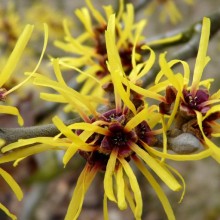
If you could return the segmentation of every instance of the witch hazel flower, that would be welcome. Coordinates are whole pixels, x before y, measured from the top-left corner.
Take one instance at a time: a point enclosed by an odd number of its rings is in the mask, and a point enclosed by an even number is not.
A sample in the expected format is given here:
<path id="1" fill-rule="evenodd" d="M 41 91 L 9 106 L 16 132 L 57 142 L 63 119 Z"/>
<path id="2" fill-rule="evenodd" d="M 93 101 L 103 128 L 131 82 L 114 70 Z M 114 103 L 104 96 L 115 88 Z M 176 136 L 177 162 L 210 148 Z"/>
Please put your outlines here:
<path id="1" fill-rule="evenodd" d="M 76 10 L 75 13 L 78 18 L 83 25 L 84 29 L 83 33 L 76 36 L 72 36 L 70 28 L 68 26 L 67 22 L 64 22 L 65 37 L 63 41 L 55 41 L 55 46 L 68 53 L 68 55 L 62 57 L 58 60 L 63 70 L 74 71 L 76 67 L 84 70 L 77 78 L 77 83 L 83 83 L 81 90 L 81 94 L 103 94 L 103 90 L 96 86 L 96 84 L 89 75 L 98 79 L 102 83 L 108 82 L 110 78 L 110 74 L 106 64 L 107 56 L 105 32 L 109 17 L 115 10 L 109 5 L 103 7 L 104 11 L 104 16 L 94 6 L 91 0 L 86 0 L 87 6 Z M 143 43 L 142 41 L 143 37 L 141 34 L 146 24 L 146 20 L 142 20 L 138 22 L 135 22 L 135 14 L 133 4 L 128 4 L 124 5 L 124 0 L 119 0 L 119 9 L 116 16 L 115 26 L 116 30 L 116 46 L 119 52 L 120 58 L 122 63 L 123 69 L 126 74 L 130 73 L 133 67 L 131 57 L 135 49 L 135 57 L 132 58 L 138 63 L 144 62 L 142 54 L 146 52 L 143 48 Z"/>
<path id="2" fill-rule="evenodd" d="M 2 102 L 0 108 L 0 113 L 3 114 L 8 114 L 12 115 L 17 116 L 19 126 L 23 125 L 23 119 L 19 112 L 19 111 L 16 107 L 8 105 L 4 105 L 7 100 L 7 96 L 19 88 L 30 79 L 37 69 L 41 62 L 44 53 L 46 48 L 48 31 L 47 32 L 47 27 L 45 24 L 45 40 L 41 56 L 34 70 L 31 72 L 29 77 L 26 77 L 26 79 L 17 85 L 7 90 L 4 88 L 4 84 L 9 80 L 13 73 L 17 65 L 20 60 L 23 53 L 29 41 L 33 31 L 34 27 L 33 25 L 26 25 L 23 31 L 19 37 L 17 42 L 6 63 L 2 69 L 1 68 L 0 77 L 0 101 Z M 19 201 L 23 198 L 23 194 L 21 189 L 20 187 L 9 173 L 4 170 L 0 167 L 0 175 L 8 184 L 13 191 Z M 0 209 L 8 216 L 12 219 L 17 219 L 17 217 L 11 213 L 10 212 L 0 201 Z M 4 141 L 0 140 L 0 146 L 4 146 Z M 2 159 L 2 155 L 0 152 L 0 160 Z"/>
<path id="3" fill-rule="evenodd" d="M 82 123 L 76 123 L 69 126 L 65 126 L 58 117 L 54 118 L 54 122 L 63 135 L 67 135 L 74 142 L 75 135 L 79 138 L 84 146 L 88 145 L 88 149 L 79 151 L 77 146 L 74 148 L 69 148 L 64 155 L 64 164 L 66 164 L 72 157 L 77 152 L 85 158 L 87 162 L 85 167 L 79 178 L 67 212 L 66 219 L 76 219 L 82 208 L 83 199 L 88 188 L 97 173 L 101 171 L 104 172 L 104 217 L 108 220 L 107 207 L 107 199 L 116 203 L 121 210 L 126 209 L 128 204 L 134 214 L 135 219 L 141 219 L 141 215 L 143 206 L 140 189 L 135 174 L 129 163 L 132 159 L 139 170 L 143 173 L 157 193 L 164 207 L 169 219 L 174 219 L 174 215 L 166 197 L 160 187 L 156 190 L 157 185 L 152 184 L 156 181 L 147 169 L 143 163 L 147 164 L 172 190 L 178 190 L 182 187 L 180 185 L 168 169 L 165 164 L 161 163 L 152 155 L 151 156 L 143 146 L 153 145 L 155 141 L 154 136 L 154 132 L 148 123 L 148 117 L 152 116 L 157 113 L 151 110 L 145 105 L 135 106 L 131 98 L 129 88 L 123 84 L 125 73 L 121 67 L 121 63 L 119 55 L 115 46 L 114 36 L 115 26 L 115 18 L 113 14 L 109 19 L 108 26 L 106 33 L 107 50 L 108 56 L 108 67 L 111 75 L 113 88 L 115 97 L 115 101 L 114 108 L 92 116 L 89 121 Z M 81 201 L 77 204 L 75 201 Z M 73 132 L 75 129 L 75 134 Z"/>
<path id="4" fill-rule="evenodd" d="M 207 157 L 211 155 L 215 160 L 220 161 L 220 150 L 210 139 L 214 136 L 218 136 L 218 124 L 216 120 L 220 117 L 218 104 L 219 100 L 219 91 L 213 94 L 210 93 L 210 88 L 212 79 L 201 80 L 203 72 L 210 59 L 206 54 L 207 53 L 210 30 L 210 21 L 208 18 L 204 18 L 201 30 L 201 37 L 193 75 L 191 85 L 189 85 L 190 73 L 188 64 L 186 62 L 178 60 L 174 60 L 167 62 L 163 53 L 160 57 L 160 62 L 161 70 L 156 79 L 157 88 L 161 85 L 161 90 L 165 89 L 166 92 L 164 101 L 159 104 L 160 112 L 164 115 L 168 116 L 167 124 L 165 129 L 171 140 L 178 137 L 180 135 L 188 135 L 193 139 L 191 147 L 188 153 L 191 153 L 199 149 L 201 151 L 197 153 L 198 157 L 189 155 L 189 159 Z M 183 75 L 179 73 L 175 74 L 171 68 L 171 67 L 177 63 L 181 63 L 183 67 L 184 71 Z M 179 151 L 177 146 L 171 149 L 181 154 L 181 150 Z M 162 76 L 166 76 L 168 80 L 162 81 Z M 182 152 L 185 155 L 184 146 Z M 186 159 L 184 156 L 178 158 Z M 179 137 L 179 141 L 181 142 Z"/>

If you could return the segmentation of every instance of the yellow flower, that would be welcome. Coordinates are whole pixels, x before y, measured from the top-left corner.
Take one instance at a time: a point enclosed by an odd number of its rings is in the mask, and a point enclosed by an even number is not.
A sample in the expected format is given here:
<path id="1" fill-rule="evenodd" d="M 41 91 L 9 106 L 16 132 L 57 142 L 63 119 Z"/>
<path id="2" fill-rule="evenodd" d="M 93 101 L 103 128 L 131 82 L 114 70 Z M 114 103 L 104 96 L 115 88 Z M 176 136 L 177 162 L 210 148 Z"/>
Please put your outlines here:
<path id="1" fill-rule="evenodd" d="M 2 48 L 7 52 L 13 48 L 17 40 L 22 29 L 22 27 L 19 21 L 20 21 L 20 18 L 17 12 L 16 11 L 14 3 L 11 1 L 9 1 L 5 4 L 1 4 L 0 9 L 0 40 L 1 50 Z"/>
<path id="2" fill-rule="evenodd" d="M 16 5 L 14 1 L 10 0 L 5 4 L 0 4 L 0 43 L 1 47 L 0 70 L 0 74 L 3 69 L 6 63 L 11 52 L 14 48 L 16 43 L 23 28 L 26 24 L 16 9 Z M 17 72 L 4 83 L 4 89 L 0 89 L 1 90 L 7 89 L 6 90 L 10 89 L 26 79 L 27 78 L 23 73 L 28 70 L 34 69 L 38 60 L 38 55 L 36 55 L 36 46 L 33 51 L 33 47 L 27 47 L 22 53 L 21 49 L 22 59 L 29 62 L 19 62 L 15 65 L 13 65 L 17 67 L 13 71 Z M 12 95 L 7 97 L 7 104 L 14 105 L 18 103 L 20 104 L 23 101 L 19 101 L 31 96 L 30 95 L 30 84 L 26 83 L 24 87 L 25 92 L 17 92 Z M 35 26 L 35 34 L 31 37 L 39 40 L 39 33 L 37 33 Z M 36 42 L 40 45 L 42 42 Z M 33 88 L 32 84 L 31 86 L 32 90 Z M 3 94 L 2 90 L 0 93 Z M 42 27 L 42 24 L 39 26 Z M 28 38 L 28 34 L 26 37 Z M 18 58 L 19 61 L 19 55 Z M 41 32 L 42 34 L 42 29 Z"/>
<path id="3" fill-rule="evenodd" d="M 3 86 L 9 80 L 15 69 L 31 36 L 32 34 L 33 29 L 33 25 L 26 25 L 16 44 L 5 65 L 2 69 L 0 73 L 0 101 L 4 101 L 9 94 L 20 87 L 26 82 L 30 79 L 37 69 L 42 59 L 44 52 L 46 48 L 48 31 L 47 30 L 45 25 L 45 40 L 44 45 L 41 56 L 38 63 L 35 68 L 26 79 L 19 84 L 7 91 Z M 20 200 L 21 200 L 23 196 L 22 192 L 20 188 L 13 178 L 12 176 L 1 168 L 0 169 L 0 175 L 8 184 L 14 192 L 19 201 Z M 18 121 L 19 125 L 23 125 L 23 120 L 17 108 L 12 106 L 0 105 L 0 113 L 14 115 L 18 117 Z M 0 207 L 10 218 L 15 219 L 17 218 L 14 215 L 10 213 L 4 205 L 0 203 Z M 1 146 L 5 143 L 1 142 Z M 0 155 L 0 160 L 2 157 L 2 155 Z"/>
<path id="4" fill-rule="evenodd" d="M 210 20 L 204 17 L 201 32 L 201 36 L 198 53 L 195 64 L 194 72 L 192 78 L 192 84 L 189 86 L 190 73 L 188 64 L 186 62 L 178 60 L 174 60 L 167 62 L 165 58 L 165 54 L 160 55 L 160 60 L 161 70 L 156 79 L 156 83 L 155 87 L 150 89 L 159 91 L 166 90 L 165 100 L 159 104 L 160 112 L 169 118 L 164 126 L 164 130 L 169 133 L 169 138 L 182 137 L 192 134 L 193 141 L 192 146 L 188 153 L 192 153 L 190 150 L 194 151 L 200 149 L 201 152 L 190 155 L 170 155 L 166 153 L 154 153 L 162 157 L 177 160 L 198 160 L 207 157 L 211 155 L 216 161 L 220 162 L 220 149 L 209 139 L 213 136 L 218 137 L 219 129 L 219 125 L 216 121 L 220 116 L 219 105 L 214 105 L 220 102 L 219 90 L 211 96 L 209 91 L 212 79 L 201 80 L 203 72 L 210 59 L 207 55 L 208 44 L 210 31 Z M 180 73 L 174 74 L 171 68 L 174 64 L 181 62 L 185 73 L 182 76 Z M 179 150 L 177 145 L 173 150 L 180 154 L 185 154 L 184 147 Z M 163 81 L 162 80 L 164 75 L 168 79 Z"/>
<path id="5" fill-rule="evenodd" d="M 58 82 L 55 82 L 48 77 L 39 74 L 35 74 L 36 77 L 35 84 L 40 86 L 49 87 L 57 91 L 62 94 L 62 96 L 54 94 L 41 93 L 41 98 L 47 101 L 66 103 L 65 111 L 75 111 L 81 115 L 85 115 L 80 107 L 78 107 L 79 99 L 83 99 L 85 103 L 90 102 L 90 112 L 94 113 L 95 109 L 91 110 L 92 106 L 95 107 L 99 104 L 106 104 L 114 98 L 114 94 L 111 94 L 112 83 L 119 77 L 122 77 L 115 72 L 111 76 L 108 67 L 108 62 L 105 61 L 105 68 L 108 75 L 102 79 L 97 78 L 93 73 L 89 71 L 90 67 L 84 71 L 80 70 L 75 63 L 71 65 L 64 64 L 64 57 L 59 59 L 52 59 L 53 66 Z M 148 58 L 146 60 L 140 59 L 140 54 L 137 53 L 136 47 L 142 28 L 137 28 L 134 41 L 134 45 L 130 48 L 132 53 L 129 56 L 130 68 L 126 68 L 123 64 L 125 60 L 121 53 L 121 47 L 117 44 L 120 39 L 118 39 L 118 30 L 117 28 L 119 24 L 117 23 L 118 15 L 111 24 L 112 32 L 108 35 L 102 37 L 104 37 L 103 41 L 107 43 L 102 50 L 106 52 L 105 59 L 107 59 L 108 55 L 107 53 L 108 47 L 114 47 L 111 53 L 110 57 L 115 57 L 116 60 L 121 61 L 116 64 L 119 66 L 115 66 L 115 61 L 109 60 L 109 68 L 119 68 L 124 73 L 123 77 L 123 83 L 135 92 L 142 96 L 155 99 L 161 101 L 165 98 L 153 91 L 146 90 L 141 87 L 141 78 L 147 74 L 155 62 L 155 54 L 153 50 L 145 44 L 138 48 L 148 54 Z M 72 89 L 62 80 L 62 74 L 59 66 L 63 67 L 63 65 L 80 73 L 80 78 L 82 77 L 87 80 L 82 90 L 78 93 Z M 108 97 L 102 95 L 105 90 L 109 93 Z M 127 11 L 132 11 L 133 7 L 129 4 L 128 8 L 131 8 Z M 121 85 L 120 93 L 123 93 L 124 90 Z M 91 90 L 93 87 L 97 88 L 92 93 Z M 70 92 L 64 94 L 64 89 Z M 100 66 L 97 62 L 96 66 Z M 83 55 L 87 55 L 88 54 L 83 53 Z M 87 95 L 86 96 L 82 98 L 83 95 Z M 82 50 L 78 50 L 79 53 Z M 72 95 L 73 91 L 75 95 Z"/>
<path id="6" fill-rule="evenodd" d="M 33 30 L 33 26 L 29 25 L 27 25 L 19 38 L 17 43 L 15 47 L 7 61 L 0 74 L 0 101 L 4 100 L 5 96 L 5 90 L 3 87 L 12 74 L 16 66 L 19 61 L 22 54 L 29 40 Z M 19 200 L 21 200 L 23 196 L 22 192 L 20 188 L 13 178 L 5 171 L 1 168 L 0 169 L 0 174 L 5 180 L 9 185 L 12 189 Z M 18 118 L 18 122 L 21 126 L 23 124 L 23 120 L 19 113 L 18 109 L 12 106 L 7 106 L 1 105 L 0 108 L 0 113 L 16 115 Z M 4 205 L 0 203 L 0 209 L 1 209 L 12 219 L 16 219 L 16 217 L 10 213 Z"/>
<path id="7" fill-rule="evenodd" d="M 16 160 L 47 150 L 66 150 L 63 158 L 63 162 L 65 166 L 74 155 L 78 153 L 86 160 L 86 164 L 78 179 L 65 219 L 70 220 L 77 219 L 81 211 L 85 195 L 93 180 L 98 172 L 104 172 L 104 178 L 103 182 L 104 192 L 104 200 L 103 205 L 104 215 L 104 219 L 108 219 L 108 214 L 107 201 L 109 200 L 116 203 L 121 210 L 126 209 L 129 205 L 134 215 L 135 219 L 140 220 L 142 215 L 143 203 L 140 188 L 135 173 L 129 163 L 132 160 L 136 166 L 146 178 L 157 194 L 169 219 L 175 219 L 173 211 L 165 194 L 157 181 L 145 165 L 149 166 L 170 189 L 176 191 L 180 190 L 181 186 L 172 173 L 181 176 L 175 170 L 162 161 L 149 150 L 156 142 L 155 136 L 162 131 L 152 129 L 159 123 L 161 118 L 156 106 L 148 107 L 141 95 L 161 101 L 161 97 L 154 93 L 135 85 L 136 81 L 143 76 L 142 69 L 136 65 L 133 73 L 127 76 L 122 66 L 122 62 L 115 41 L 115 15 L 110 15 L 107 30 L 105 34 L 107 46 L 108 68 L 111 83 L 106 91 L 113 97 L 109 104 L 104 107 L 101 111 L 96 109 L 91 103 L 88 96 L 82 94 L 67 86 L 61 74 L 58 58 L 52 60 L 56 77 L 58 82 L 50 80 L 43 76 L 36 74 L 34 83 L 38 85 L 49 87 L 58 92 L 58 94 L 41 94 L 45 99 L 70 104 L 72 108 L 77 110 L 84 122 L 74 123 L 68 126 L 63 123 L 57 116 L 52 119 L 54 123 L 60 132 L 55 138 L 45 137 L 40 137 L 29 139 L 20 140 L 7 146 L 3 147 L 2 152 L 6 154 L 0 159 L 0 163 Z M 151 68 L 153 62 L 148 62 L 149 67 L 144 66 L 144 69 Z M 32 145 L 37 143 L 44 144 L 36 147 Z M 33 146 L 25 148 L 28 144 Z"/>
<path id="8" fill-rule="evenodd" d="M 16 66 L 19 61 L 22 54 L 29 40 L 33 30 L 33 26 L 29 25 L 27 25 L 19 38 L 14 49 L 8 59 L 5 65 L 1 71 L 0 74 L 0 85 L 1 91 L 0 98 L 2 101 L 5 97 L 5 94 L 6 92 L 3 87 L 6 82 L 8 81 L 14 70 Z M 21 126 L 23 124 L 23 120 L 18 111 L 17 108 L 11 106 L 7 106 L 1 105 L 0 108 L 0 113 L 5 113 L 15 115 L 18 117 L 18 122 Z"/>
<path id="9" fill-rule="evenodd" d="M 62 57 L 59 61 L 63 68 L 68 69 L 72 69 L 84 67 L 85 71 L 77 77 L 77 82 L 86 82 L 82 88 L 81 93 L 86 94 L 103 94 L 103 90 L 95 86 L 95 82 L 88 75 L 96 78 L 103 84 L 107 82 L 110 78 L 108 69 L 106 65 L 107 56 L 105 35 L 104 35 L 110 15 L 114 13 L 112 6 L 104 6 L 105 17 L 93 6 L 90 0 L 86 0 L 88 8 L 84 7 L 75 11 L 76 15 L 82 23 L 85 29 L 83 33 L 77 37 L 73 37 L 66 22 L 64 22 L 65 36 L 65 42 L 55 41 L 55 45 L 70 54 L 68 57 Z M 142 62 L 142 57 L 140 54 L 142 50 L 141 48 L 142 44 L 141 42 L 142 38 L 141 33 L 147 21 L 143 20 L 137 23 L 134 23 L 134 9 L 132 4 L 127 4 L 125 10 L 123 0 L 120 0 L 120 7 L 116 19 L 116 46 L 119 52 L 123 68 L 126 73 L 130 73 L 132 69 L 131 53 L 135 53 L 134 59 L 138 62 Z M 92 19 L 96 20 L 96 24 L 93 24 Z"/>
<path id="10" fill-rule="evenodd" d="M 159 17 L 160 21 L 164 23 L 165 22 L 167 18 L 171 21 L 171 23 L 175 24 L 179 23 L 182 19 L 182 16 L 180 11 L 175 3 L 175 1 L 173 0 L 153 0 L 147 7 L 146 13 L 149 15 L 151 15 L 156 11 L 154 10 L 160 11 L 160 15 Z M 194 1 L 195 0 L 185 0 L 186 3 L 192 5 Z"/>
<path id="11" fill-rule="evenodd" d="M 38 68 L 40 64 L 44 54 L 46 48 L 48 37 L 48 32 L 46 24 L 45 27 L 45 39 L 43 49 L 39 60 L 34 70 L 31 72 L 29 77 L 28 77 L 20 83 L 12 88 L 8 91 L 5 90 L 3 86 L 10 78 L 18 63 L 27 44 L 31 36 L 33 30 L 33 26 L 31 25 L 26 25 L 25 29 L 24 30 L 18 40 L 4 67 L 2 69 L 0 73 L 0 101 L 5 100 L 5 97 L 20 87 L 28 81 L 36 71 Z M 18 118 L 18 123 L 23 126 L 23 120 L 16 107 L 10 106 L 1 105 L 0 108 L 0 113 L 5 113 L 13 115 L 16 115 Z"/>

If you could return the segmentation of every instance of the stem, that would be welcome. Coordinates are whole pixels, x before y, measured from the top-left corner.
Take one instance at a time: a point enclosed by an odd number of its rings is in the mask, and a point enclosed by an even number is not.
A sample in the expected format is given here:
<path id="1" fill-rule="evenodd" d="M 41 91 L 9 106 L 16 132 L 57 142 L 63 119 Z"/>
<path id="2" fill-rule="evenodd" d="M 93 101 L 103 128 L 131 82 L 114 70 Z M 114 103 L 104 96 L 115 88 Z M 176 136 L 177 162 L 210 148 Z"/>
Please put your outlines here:
<path id="1" fill-rule="evenodd" d="M 2 139 L 5 141 L 5 145 L 18 141 L 20 139 L 25 139 L 37 137 L 52 137 L 56 135 L 60 132 L 54 124 L 46 124 L 48 125 L 43 125 L 27 127 L 15 128 L 1 128 L 0 131 L 0 139 Z M 64 124 L 68 125 L 81 121 L 80 117 L 75 119 L 71 119 Z"/>
<path id="2" fill-rule="evenodd" d="M 201 31 L 202 20 L 200 20 L 188 28 L 184 30 L 178 32 L 178 31 L 173 32 L 172 34 L 162 35 L 161 35 L 153 40 L 158 40 L 168 36 L 170 37 L 178 34 L 182 34 L 182 37 L 175 41 L 158 45 L 152 45 L 151 48 L 155 50 L 178 45 L 185 43 L 187 43 L 181 48 L 180 48 L 175 52 L 167 56 L 168 60 L 177 59 L 186 60 L 196 56 L 196 55 L 198 51 L 199 39 L 200 39 Z M 213 14 L 206 17 L 209 17 L 211 21 L 210 40 L 220 29 L 220 11 L 218 11 Z M 151 70 L 147 76 L 142 80 L 143 84 L 143 87 L 145 87 L 153 82 L 156 76 L 160 69 L 159 64 L 156 64 Z"/>

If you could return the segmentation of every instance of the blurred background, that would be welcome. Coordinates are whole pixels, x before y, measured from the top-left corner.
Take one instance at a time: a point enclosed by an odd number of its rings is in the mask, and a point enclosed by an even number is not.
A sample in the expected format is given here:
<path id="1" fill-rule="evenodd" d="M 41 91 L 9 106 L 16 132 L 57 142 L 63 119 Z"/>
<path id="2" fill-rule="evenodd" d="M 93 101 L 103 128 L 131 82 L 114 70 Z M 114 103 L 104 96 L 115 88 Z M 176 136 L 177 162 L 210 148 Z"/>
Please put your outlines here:
<path id="1" fill-rule="evenodd" d="M 18 220 L 63 220 L 65 215 L 75 184 L 85 162 L 79 156 L 74 158 L 64 171 L 62 163 L 62 154 L 44 153 L 27 159 L 14 169 L 11 164 L 0 165 L 6 170 L 10 172 L 17 181 L 23 190 L 24 196 L 23 202 L 18 202 L 6 184 L 0 178 L 0 201 L 18 216 Z M 0 0 L 0 70 L 11 51 L 19 35 L 26 24 L 34 24 L 35 28 L 32 38 L 14 76 L 7 86 L 11 87 L 22 80 L 24 71 L 31 71 L 38 61 L 43 43 L 43 22 L 49 23 L 49 41 L 46 54 L 38 72 L 44 74 L 52 75 L 51 68 L 48 64 L 48 57 L 52 54 L 55 58 L 66 54 L 54 46 L 54 40 L 63 40 L 64 34 L 62 22 L 64 18 L 69 20 L 73 37 L 82 32 L 82 26 L 73 11 L 86 5 L 85 1 L 53 0 Z M 182 202 L 178 203 L 181 193 L 172 192 L 161 183 L 172 205 L 177 220 L 220 220 L 220 166 L 211 158 L 200 161 L 188 162 L 177 162 L 169 161 L 169 163 L 181 173 L 186 183 L 186 193 Z M 148 39 L 185 28 L 220 9 L 220 0 L 195 0 L 189 1 L 177 0 L 173 1 L 181 14 L 183 18 L 174 24 L 169 18 L 169 10 L 164 20 L 160 22 L 160 14 L 165 12 L 165 0 L 156 0 L 151 1 L 143 0 L 126 0 L 137 8 L 135 20 L 147 19 L 148 23 L 144 31 L 144 35 Z M 27 84 L 22 92 L 19 90 L 10 96 L 9 102 L 18 107 L 25 121 L 25 126 L 29 126 L 51 122 L 53 114 L 60 114 L 61 107 L 39 100 L 39 89 Z M 102 199 L 103 201 L 102 183 L 103 177 L 100 173 L 93 183 L 86 196 L 83 209 L 79 220 L 103 220 Z M 163 220 L 167 217 L 155 193 L 142 176 L 137 173 L 143 196 L 144 205 L 143 220 Z M 220 36 L 218 32 L 210 41 L 208 53 L 211 60 L 204 72 L 203 79 L 209 77 L 214 78 L 213 91 L 219 90 L 220 76 L 219 70 L 220 66 Z M 129 210 L 121 211 L 113 204 L 109 202 L 109 218 L 113 220 L 127 219 L 132 220 L 132 215 Z M 5 116 L 0 116 L 1 127 L 18 127 L 15 117 Z M 119 1 L 101 0 L 93 0 L 92 3 L 103 13 L 102 6 L 112 4 L 117 11 Z M 179 49 L 182 45 L 177 47 L 163 48 L 171 53 Z M 157 6 L 149 13 L 149 6 L 153 1 L 157 2 Z M 192 58 L 187 60 L 193 70 L 196 59 Z M 6 216 L 0 211 L 0 220 L 7 220 Z"/>

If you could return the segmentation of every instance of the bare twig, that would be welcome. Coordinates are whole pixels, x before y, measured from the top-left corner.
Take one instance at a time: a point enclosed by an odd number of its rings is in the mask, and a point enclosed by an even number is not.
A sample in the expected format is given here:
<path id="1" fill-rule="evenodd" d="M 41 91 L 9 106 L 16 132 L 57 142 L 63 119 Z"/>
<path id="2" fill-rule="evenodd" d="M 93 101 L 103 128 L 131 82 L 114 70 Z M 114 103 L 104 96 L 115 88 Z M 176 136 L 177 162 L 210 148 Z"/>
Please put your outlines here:
<path id="1" fill-rule="evenodd" d="M 163 43 L 159 45 L 152 45 L 151 48 L 155 50 L 156 49 L 161 49 L 166 47 L 170 47 L 178 45 L 185 43 L 183 47 L 178 49 L 179 50 L 167 56 L 169 60 L 173 59 L 177 59 L 186 60 L 196 56 L 198 49 L 199 42 L 201 30 L 202 20 L 200 20 L 181 32 L 174 32 L 173 35 L 169 35 L 169 37 L 176 35 L 181 34 L 181 37 L 172 42 L 164 43 Z M 211 23 L 210 40 L 220 29 L 220 11 L 218 11 L 211 15 L 206 17 L 210 17 Z M 159 64 L 156 64 L 145 78 L 143 78 L 143 87 L 145 87 L 153 82 L 156 76 L 156 75 L 160 69 Z M 164 35 L 156 38 L 153 40 L 158 40 L 163 38 L 165 37 Z"/>
<path id="2" fill-rule="evenodd" d="M 46 124 L 48 125 L 43 125 L 27 127 L 15 128 L 1 128 L 0 131 L 0 139 L 2 139 L 5 141 L 5 145 L 18 141 L 20 139 L 25 139 L 37 137 L 52 137 L 58 134 L 59 132 L 59 131 L 54 124 Z M 71 119 L 64 124 L 68 125 L 81 121 L 80 117 L 75 119 Z"/>

